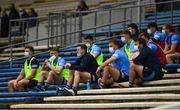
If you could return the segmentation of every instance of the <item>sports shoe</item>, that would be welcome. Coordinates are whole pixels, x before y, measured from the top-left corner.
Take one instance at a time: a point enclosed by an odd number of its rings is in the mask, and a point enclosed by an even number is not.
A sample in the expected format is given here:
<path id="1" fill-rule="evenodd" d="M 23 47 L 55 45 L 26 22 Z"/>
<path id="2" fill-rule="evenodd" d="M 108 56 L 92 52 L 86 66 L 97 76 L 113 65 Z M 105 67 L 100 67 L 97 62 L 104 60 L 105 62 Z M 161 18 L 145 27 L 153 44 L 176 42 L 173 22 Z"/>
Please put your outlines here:
<path id="1" fill-rule="evenodd" d="M 58 95 L 61 96 L 76 96 L 77 94 L 73 89 L 69 89 L 65 87 L 66 88 L 61 89 L 63 88 L 57 88 L 57 90 L 56 90 Z"/>
<path id="2" fill-rule="evenodd" d="M 106 88 L 106 85 L 104 83 L 100 82 L 101 83 L 98 83 L 99 88 L 102 89 Z"/>

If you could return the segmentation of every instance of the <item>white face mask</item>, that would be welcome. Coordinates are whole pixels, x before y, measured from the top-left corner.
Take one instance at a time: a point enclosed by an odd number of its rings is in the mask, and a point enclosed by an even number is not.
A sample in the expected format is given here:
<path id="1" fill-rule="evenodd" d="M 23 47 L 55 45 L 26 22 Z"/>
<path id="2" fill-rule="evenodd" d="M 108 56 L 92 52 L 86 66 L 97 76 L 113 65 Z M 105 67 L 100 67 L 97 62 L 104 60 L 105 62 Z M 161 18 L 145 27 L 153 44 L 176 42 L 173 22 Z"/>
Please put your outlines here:
<path id="1" fill-rule="evenodd" d="M 77 56 L 80 57 L 81 57 L 81 53 L 77 53 Z"/>
<path id="2" fill-rule="evenodd" d="M 89 44 L 91 43 L 89 43 L 84 44 L 88 47 L 92 46 Z"/>
<path id="3" fill-rule="evenodd" d="M 124 44 L 126 41 L 125 37 L 121 37 L 121 40 Z"/>
<path id="4" fill-rule="evenodd" d="M 152 33 L 150 29 L 147 29 L 147 32 L 150 36 Z"/>
<path id="5" fill-rule="evenodd" d="M 134 50 L 138 51 L 139 50 L 137 45 L 135 45 L 134 48 Z"/>
<path id="6" fill-rule="evenodd" d="M 24 55 L 27 59 L 29 56 L 29 52 L 24 52 Z"/>
<path id="7" fill-rule="evenodd" d="M 110 53 L 114 53 L 114 51 L 115 51 L 113 47 L 109 47 L 109 51 Z"/>
<path id="8" fill-rule="evenodd" d="M 55 60 L 56 56 L 54 55 L 50 57 L 49 60 L 50 61 L 51 61 Z"/>
<path id="9" fill-rule="evenodd" d="M 163 31 L 162 29 L 162 33 L 166 34 L 164 29 Z"/>

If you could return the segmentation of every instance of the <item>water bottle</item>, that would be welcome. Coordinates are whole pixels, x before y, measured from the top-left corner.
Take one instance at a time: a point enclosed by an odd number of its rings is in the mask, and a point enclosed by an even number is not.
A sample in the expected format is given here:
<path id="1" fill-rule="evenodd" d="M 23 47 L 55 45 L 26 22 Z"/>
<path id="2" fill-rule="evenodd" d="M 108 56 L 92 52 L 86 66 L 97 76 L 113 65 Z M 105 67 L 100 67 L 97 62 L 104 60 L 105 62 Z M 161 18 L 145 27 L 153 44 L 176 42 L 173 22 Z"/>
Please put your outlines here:
<path id="1" fill-rule="evenodd" d="M 90 81 L 88 80 L 86 84 L 86 90 L 90 90 L 91 88 Z"/>

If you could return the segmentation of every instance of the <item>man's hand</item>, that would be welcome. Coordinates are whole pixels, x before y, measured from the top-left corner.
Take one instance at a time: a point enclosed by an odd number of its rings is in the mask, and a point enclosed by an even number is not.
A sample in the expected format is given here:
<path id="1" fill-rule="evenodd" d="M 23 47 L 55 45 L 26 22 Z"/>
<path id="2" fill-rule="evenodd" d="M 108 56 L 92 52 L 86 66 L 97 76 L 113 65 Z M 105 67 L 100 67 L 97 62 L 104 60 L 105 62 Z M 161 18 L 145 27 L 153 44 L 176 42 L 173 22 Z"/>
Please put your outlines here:
<path id="1" fill-rule="evenodd" d="M 49 60 L 47 58 L 44 62 L 45 64 L 49 62 Z"/>
<path id="2" fill-rule="evenodd" d="M 101 68 L 99 66 L 96 71 L 96 75 L 99 77 L 101 77 L 100 72 Z"/>
<path id="3" fill-rule="evenodd" d="M 66 69 L 69 69 L 71 65 L 70 63 L 66 63 L 65 66 Z"/>
<path id="4" fill-rule="evenodd" d="M 14 82 L 14 87 L 18 87 L 18 81 L 16 79 Z"/>

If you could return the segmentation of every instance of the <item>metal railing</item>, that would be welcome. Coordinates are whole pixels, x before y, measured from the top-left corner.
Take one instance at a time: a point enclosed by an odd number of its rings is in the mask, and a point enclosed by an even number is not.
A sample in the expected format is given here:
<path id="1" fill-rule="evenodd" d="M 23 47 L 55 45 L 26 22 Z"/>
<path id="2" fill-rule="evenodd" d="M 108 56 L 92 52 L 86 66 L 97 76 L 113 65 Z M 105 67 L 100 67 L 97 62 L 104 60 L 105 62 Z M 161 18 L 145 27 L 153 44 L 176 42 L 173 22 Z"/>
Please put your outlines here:
<path id="1" fill-rule="evenodd" d="M 46 22 L 45 19 L 48 19 L 48 24 L 45 23 L 47 27 L 48 32 L 47 33 L 48 36 L 43 38 L 39 38 L 39 33 L 36 33 L 36 35 L 35 39 L 29 40 L 27 40 L 24 42 L 13 44 L 12 43 L 12 38 L 13 38 L 12 34 L 9 34 L 9 37 L 10 45 L 2 47 L 0 47 L 0 49 L 10 48 L 10 57 L 11 55 L 10 63 L 10 67 L 12 67 L 13 57 L 13 47 L 15 47 L 27 45 L 32 44 L 37 45 L 40 43 L 38 42 L 44 43 L 46 42 L 48 46 L 53 45 L 61 47 L 65 47 L 66 45 L 70 45 L 81 42 L 82 41 L 83 33 L 84 33 L 88 31 L 92 31 L 94 32 L 94 36 L 97 37 L 97 32 L 103 29 L 104 28 L 108 29 L 107 33 L 107 37 L 111 36 L 111 31 L 113 28 L 113 26 L 124 26 L 121 28 L 119 28 L 119 31 L 125 29 L 127 24 L 133 22 L 134 18 L 133 11 L 137 11 L 135 9 L 139 8 L 140 6 L 140 11 L 142 11 L 146 6 L 150 6 L 161 4 L 165 4 L 170 3 L 172 7 L 171 14 L 171 20 L 173 23 L 173 3 L 177 2 L 178 1 L 179 2 L 180 0 L 173 0 L 173 1 L 154 3 L 142 4 L 134 6 L 129 6 L 118 8 L 114 8 L 106 10 L 100 10 L 96 11 L 96 10 L 91 11 L 77 12 L 70 12 L 66 13 L 62 12 L 63 13 L 50 13 L 48 17 L 36 18 L 27 18 L 29 19 L 18 20 L 21 24 L 22 26 L 23 21 L 25 22 L 31 19 L 40 19 L 35 23 L 37 23 L 35 27 L 36 31 L 34 32 L 38 32 L 40 27 L 39 26 L 40 23 L 38 23 L 39 21 Z M 23 36 L 27 39 L 29 39 L 29 30 L 27 29 L 23 31 L 22 30 Z M 118 13 L 122 12 L 122 17 L 118 19 L 113 17 Z M 142 13 L 141 16 L 139 20 L 136 20 L 136 22 L 139 22 L 139 26 L 141 30 L 141 21 L 143 20 Z M 105 19 L 99 15 L 103 15 L 104 13 L 107 15 Z M 155 10 L 155 22 L 158 18 Z M 90 26 L 87 26 L 86 22 L 90 22 Z M 84 20 L 91 20 L 94 22 L 88 21 L 84 22 L 86 21 Z M 9 22 L 13 22 L 17 20 L 12 20 Z M 106 20 L 106 22 L 102 22 L 101 20 Z M 84 13 L 89 13 L 85 16 Z M 85 19 L 89 17 L 91 19 Z M 71 26 L 68 26 L 68 22 L 69 24 Z M 72 23 L 75 22 L 77 23 Z M 23 33 L 26 32 L 25 34 Z"/>

